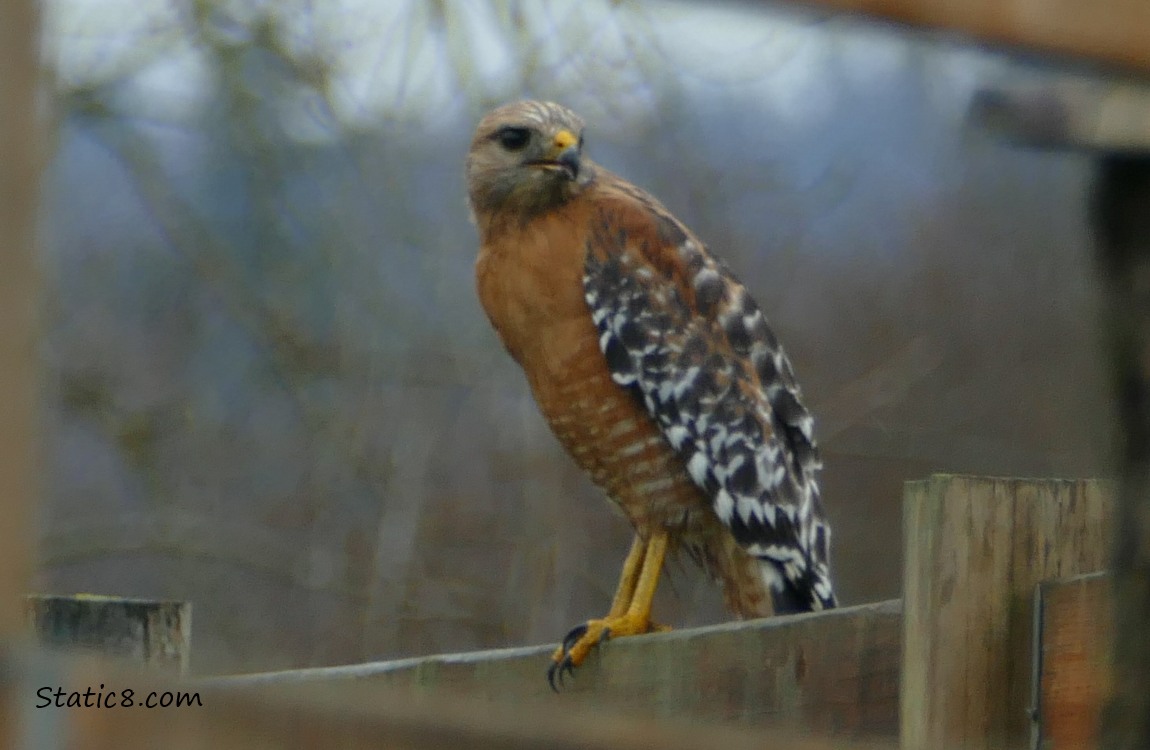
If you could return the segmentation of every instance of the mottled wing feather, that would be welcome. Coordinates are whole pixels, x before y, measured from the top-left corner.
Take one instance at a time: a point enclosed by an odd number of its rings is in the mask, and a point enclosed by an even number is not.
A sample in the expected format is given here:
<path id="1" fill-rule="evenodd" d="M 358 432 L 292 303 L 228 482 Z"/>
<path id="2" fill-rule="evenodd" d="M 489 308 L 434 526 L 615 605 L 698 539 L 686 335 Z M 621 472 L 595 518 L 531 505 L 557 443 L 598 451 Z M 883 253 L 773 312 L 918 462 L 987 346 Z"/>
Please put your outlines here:
<path id="1" fill-rule="evenodd" d="M 815 474 L 821 466 L 812 432 L 812 419 L 802 403 L 789 361 L 746 289 L 657 203 L 628 185 L 630 197 L 640 200 L 633 209 L 649 214 L 645 225 L 620 208 L 601 209 L 588 245 L 583 282 L 585 295 L 613 380 L 622 387 L 634 389 L 672 447 L 680 454 L 693 481 L 708 495 L 716 514 L 746 551 L 764 561 L 777 612 L 829 608 L 835 604 L 828 568 L 829 528 L 823 517 Z"/>

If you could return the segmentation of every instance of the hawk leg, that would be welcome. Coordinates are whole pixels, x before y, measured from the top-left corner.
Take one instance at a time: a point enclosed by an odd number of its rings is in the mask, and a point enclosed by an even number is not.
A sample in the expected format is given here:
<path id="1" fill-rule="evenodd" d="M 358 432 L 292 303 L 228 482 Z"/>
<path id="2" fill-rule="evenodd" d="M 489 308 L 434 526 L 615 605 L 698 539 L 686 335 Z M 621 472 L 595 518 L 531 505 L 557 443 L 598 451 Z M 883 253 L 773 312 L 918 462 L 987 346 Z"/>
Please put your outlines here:
<path id="1" fill-rule="evenodd" d="M 636 535 L 623 566 L 618 587 L 610 610 L 604 618 L 590 620 L 572 629 L 552 656 L 552 664 L 548 671 L 548 680 L 553 690 L 558 691 L 564 673 L 573 674 L 575 668 L 581 665 L 592 649 L 607 639 L 666 630 L 670 628 L 652 623 L 650 616 L 654 596 L 666 553 L 668 538 L 667 531 L 657 531 L 646 538 Z"/>

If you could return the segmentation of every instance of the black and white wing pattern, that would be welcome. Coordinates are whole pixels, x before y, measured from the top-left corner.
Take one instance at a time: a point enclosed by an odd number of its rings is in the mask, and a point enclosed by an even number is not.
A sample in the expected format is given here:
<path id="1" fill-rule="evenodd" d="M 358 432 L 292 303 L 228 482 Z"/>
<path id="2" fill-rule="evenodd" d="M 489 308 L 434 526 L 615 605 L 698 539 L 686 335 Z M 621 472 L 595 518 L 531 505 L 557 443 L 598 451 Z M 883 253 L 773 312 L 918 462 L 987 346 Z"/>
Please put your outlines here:
<path id="1" fill-rule="evenodd" d="M 628 185 L 628 192 L 651 219 L 643 223 L 609 210 L 601 210 L 595 233 L 588 242 L 583 281 L 586 302 L 600 336 L 600 345 L 616 384 L 635 390 L 667 440 L 683 459 L 690 477 L 710 499 L 715 513 L 748 553 L 758 558 L 777 613 L 827 609 L 836 605 L 829 573 L 829 526 L 823 514 L 816 475 L 821 466 L 812 430 L 812 418 L 801 401 L 792 368 L 764 316 L 741 283 L 653 199 Z"/>

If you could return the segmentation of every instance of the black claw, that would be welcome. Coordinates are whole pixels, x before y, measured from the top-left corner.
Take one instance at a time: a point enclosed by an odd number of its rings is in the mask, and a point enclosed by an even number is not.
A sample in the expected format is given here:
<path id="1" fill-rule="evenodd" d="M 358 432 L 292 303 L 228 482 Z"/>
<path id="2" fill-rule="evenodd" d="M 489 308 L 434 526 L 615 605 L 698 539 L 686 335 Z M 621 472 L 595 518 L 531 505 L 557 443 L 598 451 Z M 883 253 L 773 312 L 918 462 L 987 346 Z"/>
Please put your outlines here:
<path id="1" fill-rule="evenodd" d="M 562 684 L 562 674 L 561 667 L 562 661 L 553 661 L 547 672 L 547 680 L 552 690 L 557 694 L 560 692 L 559 688 Z"/>
<path id="2" fill-rule="evenodd" d="M 574 676 L 574 669 L 569 656 L 565 654 L 561 660 L 553 663 L 549 668 L 547 674 L 549 685 L 554 692 L 559 693 L 564 684 L 564 673 L 571 676 Z"/>
<path id="3" fill-rule="evenodd" d="M 605 627 L 602 632 L 597 643 L 601 645 L 609 639 L 611 634 L 611 631 L 609 627 Z"/>
<path id="4" fill-rule="evenodd" d="M 559 693 L 564 684 L 564 674 L 574 677 L 575 669 L 570 658 L 570 650 L 589 629 L 585 623 L 574 627 L 566 634 L 562 642 L 562 658 L 552 663 L 548 669 L 547 674 L 548 683 L 554 692 Z"/>

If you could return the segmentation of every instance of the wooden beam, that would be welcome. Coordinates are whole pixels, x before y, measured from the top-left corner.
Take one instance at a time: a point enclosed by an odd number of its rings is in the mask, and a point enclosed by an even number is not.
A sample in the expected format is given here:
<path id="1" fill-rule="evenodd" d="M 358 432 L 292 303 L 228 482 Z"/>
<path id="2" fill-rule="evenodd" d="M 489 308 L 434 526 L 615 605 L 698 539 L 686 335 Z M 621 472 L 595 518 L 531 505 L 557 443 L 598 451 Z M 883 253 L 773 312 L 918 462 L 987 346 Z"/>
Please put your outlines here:
<path id="1" fill-rule="evenodd" d="M 1127 68 L 1145 74 L 1150 72 L 1150 46 L 1147 42 L 1147 31 L 1150 27 L 1150 4 L 1140 0 L 988 0 L 802 0 L 801 4 L 868 15 L 916 26 L 965 34 L 978 41 Z"/>
<path id="2" fill-rule="evenodd" d="M 40 643 L 49 647 L 90 650 L 181 673 L 186 671 L 190 657 L 191 605 L 184 602 L 120 598 L 89 595 L 70 596 L 28 596 L 25 601 L 27 617 Z"/>
<path id="3" fill-rule="evenodd" d="M 37 360 L 35 355 L 38 276 L 33 238 L 37 212 L 41 140 L 38 121 L 38 4 L 32 0 L 5 0 L 0 3 L 0 48 L 4 54 L 0 69 L 0 288 L 0 454 L 0 586 L 0 640 L 24 631 L 24 615 L 21 602 L 27 588 L 32 562 L 32 546 L 37 477 L 35 451 L 37 444 Z"/>
<path id="4" fill-rule="evenodd" d="M 140 750 L 167 747 L 219 749 L 336 747 L 346 750 L 389 748 L 396 750 L 530 750 L 696 750 L 703 748 L 738 750 L 894 750 L 894 744 L 810 737 L 782 730 L 739 728 L 673 717 L 660 719 L 626 716 L 613 709 L 589 707 L 553 694 L 533 701 L 488 700 L 428 687 L 415 691 L 387 687 L 367 681 L 332 681 L 298 684 L 208 686 L 187 681 L 167 681 L 99 659 L 66 659 L 27 654 L 7 661 L 0 673 L 0 687 L 19 695 L 32 717 L 16 747 L 41 748 L 75 747 L 96 750 Z M 145 710 L 117 707 L 79 709 L 57 708 L 54 702 L 91 690 L 90 702 L 115 690 L 117 703 L 130 688 L 134 707 L 151 700 L 197 697 L 192 705 Z M 47 686 L 48 706 L 40 691 Z"/>
<path id="5" fill-rule="evenodd" d="M 399 661 L 220 678 L 217 684 L 246 685 L 309 682 L 378 685 L 407 690 L 450 690 L 494 701 L 553 702 L 576 709 L 612 710 L 649 718 L 734 722 L 789 730 L 799 734 L 845 738 L 896 737 L 898 728 L 898 692 L 901 622 L 899 602 L 892 601 L 822 613 L 743 622 L 609 641 L 567 683 L 561 696 L 552 695 L 544 677 L 552 646 L 419 658 Z"/>
<path id="6" fill-rule="evenodd" d="M 902 743 L 907 750 L 959 747 L 974 749 L 1024 746 L 1030 735 L 1034 590 L 1039 582 L 1103 569 L 1109 560 L 1111 503 L 1103 484 L 1096 481 L 1024 480 L 941 475 L 906 485 L 904 508 L 904 634 L 901 713 Z"/>
<path id="7" fill-rule="evenodd" d="M 1022 85 L 978 91 L 971 102 L 969 122 L 1012 142 L 1024 146 L 1107 154 L 1150 152 L 1150 87 L 1104 80 L 1075 79 L 1037 86 Z"/>
<path id="8" fill-rule="evenodd" d="M 1040 658 L 1036 686 L 1038 735 L 1034 746 L 1046 750 L 1093 750 L 1100 747 L 1099 730 L 1103 707 L 1109 693 L 1112 595 L 1110 578 L 1103 574 L 1093 574 L 1060 581 L 1047 582 L 1039 585 L 1037 623 L 1040 634 Z"/>
<path id="9" fill-rule="evenodd" d="M 38 122 L 38 3 L 33 0 L 3 0 L 0 4 L 0 47 L 4 59 L 0 67 L 0 322 L 0 520 L 0 644 L 20 639 L 25 629 L 21 600 L 27 588 L 32 567 L 37 475 L 35 456 L 37 444 L 37 360 L 35 353 L 38 278 L 33 238 L 37 215 L 41 140 Z M 12 747 L 11 734 L 21 723 L 20 694 L 0 686 L 0 746 Z"/>

